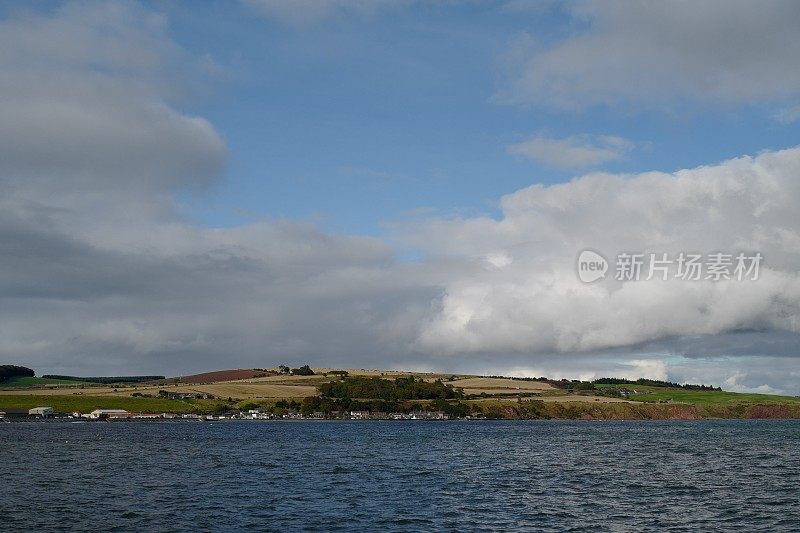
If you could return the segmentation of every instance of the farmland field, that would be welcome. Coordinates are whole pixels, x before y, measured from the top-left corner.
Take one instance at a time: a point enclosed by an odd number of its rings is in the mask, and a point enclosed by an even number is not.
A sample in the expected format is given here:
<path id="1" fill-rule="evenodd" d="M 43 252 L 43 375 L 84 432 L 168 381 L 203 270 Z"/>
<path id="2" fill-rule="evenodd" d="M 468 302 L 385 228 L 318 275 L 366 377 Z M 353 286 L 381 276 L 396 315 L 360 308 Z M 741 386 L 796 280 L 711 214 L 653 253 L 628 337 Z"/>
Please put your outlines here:
<path id="1" fill-rule="evenodd" d="M 97 386 L 80 382 L 53 383 L 46 388 L 40 386 L 40 378 L 25 378 L 31 380 L 28 387 L 21 385 L 5 390 L 0 390 L 0 395 L 30 395 L 34 390 L 37 395 L 47 396 L 58 395 L 120 397 L 142 394 L 156 396 L 161 391 L 210 394 L 218 398 L 255 399 L 302 398 L 317 395 L 317 385 L 337 378 L 336 375 L 323 375 L 328 369 L 315 369 L 316 374 L 308 376 L 274 375 L 266 375 L 262 372 L 243 370 L 220 371 L 178 378 L 179 382 L 174 384 L 168 379 L 167 383 L 151 384 L 124 384 L 112 386 L 105 385 Z M 361 375 L 391 379 L 402 376 L 415 375 L 431 381 L 445 376 L 435 374 L 414 374 L 409 372 L 366 370 L 348 370 L 350 375 Z M 245 376 L 245 379 L 213 381 L 218 376 Z M 468 386 L 474 385 L 469 379 L 449 382 L 456 387 L 458 383 L 464 383 Z M 515 383 L 529 386 L 529 382 L 506 380 L 491 381 Z M 548 385 L 534 383 L 539 387 Z M 79 389 L 73 386 L 67 385 L 80 385 Z M 468 393 L 480 393 L 471 390 Z M 474 383 L 481 384 L 481 380 Z"/>
<path id="2" fill-rule="evenodd" d="M 675 402 L 697 404 L 717 404 L 734 402 L 783 403 L 787 402 L 800 403 L 800 398 L 796 397 L 750 393 L 740 393 L 720 391 L 696 391 L 680 389 L 666 389 L 664 390 L 656 390 L 648 394 L 633 394 L 627 397 L 633 401 L 648 402 Z"/>
<path id="3" fill-rule="evenodd" d="M 0 396 L 17 396 L 34 394 L 44 396 L 70 395 L 75 396 L 131 396 L 135 394 L 143 394 L 157 396 L 160 391 L 191 393 L 196 392 L 220 397 L 245 398 L 301 398 L 316 395 L 317 389 L 313 384 L 290 384 L 278 382 L 268 382 L 249 380 L 236 381 L 201 384 L 142 386 L 94 387 L 74 388 L 60 388 L 52 387 L 41 389 L 34 389 L 21 387 L 5 390 L 0 390 Z"/>
<path id="4" fill-rule="evenodd" d="M 639 393 L 627 395 L 627 399 L 639 402 L 652 403 L 666 402 L 683 403 L 698 405 L 709 404 L 723 404 L 733 402 L 770 403 L 800 403 L 800 397 L 752 393 L 746 393 L 723 391 L 697 390 L 629 384 L 621 385 L 607 385 L 596 385 L 599 389 L 618 387 L 634 390 Z"/>
<path id="5" fill-rule="evenodd" d="M 446 383 L 463 389 L 464 393 L 469 394 L 479 394 L 484 393 L 490 395 L 498 395 L 518 393 L 533 393 L 558 391 L 559 390 L 547 383 L 535 381 L 519 380 L 507 378 L 499 378 L 471 377 L 470 378 L 460 379 L 446 382 Z"/>
<path id="6" fill-rule="evenodd" d="M 160 390 L 180 392 L 199 392 L 225 398 L 229 397 L 238 398 L 300 398 L 317 395 L 317 388 L 312 385 L 296 385 L 265 382 L 255 382 L 247 380 L 243 381 L 222 382 L 202 385 L 196 385 L 176 387 L 164 387 Z"/>
<path id="7" fill-rule="evenodd" d="M 313 376 L 298 376 L 278 374 L 273 371 L 229 370 L 171 379 L 158 383 L 124 384 L 113 386 L 70 381 L 23 377 L 13 378 L 0 386 L 0 408 L 27 408 L 43 405 L 51 406 L 61 411 L 88 411 L 98 408 L 120 408 L 132 411 L 208 412 L 220 403 L 255 402 L 266 406 L 280 399 L 300 400 L 317 395 L 319 384 L 340 378 L 329 369 L 316 368 Z M 389 379 L 412 375 L 430 382 L 441 378 L 445 384 L 462 389 L 466 395 L 486 395 L 485 399 L 472 400 L 489 407 L 493 401 L 500 405 L 510 406 L 522 395 L 548 404 L 581 405 L 631 404 L 639 406 L 657 404 L 728 410 L 724 411 L 707 411 L 709 416 L 730 416 L 730 408 L 744 413 L 747 406 L 778 404 L 800 406 L 800 398 L 783 396 L 658 387 L 634 384 L 595 386 L 600 390 L 571 393 L 545 382 L 506 378 L 410 372 L 347 369 L 349 376 L 378 377 Z M 216 400 L 170 400 L 159 397 L 160 391 L 204 394 L 213 396 Z M 614 387 L 636 392 L 623 397 L 603 396 L 602 389 Z M 199 381 L 232 376 L 246 379 L 211 381 Z"/>
<path id="8" fill-rule="evenodd" d="M 52 407 L 58 412 L 76 412 L 87 413 L 97 409 L 124 409 L 130 412 L 160 412 L 183 413 L 200 411 L 204 412 L 211 411 L 217 402 L 206 400 L 190 400 L 182 401 L 157 398 L 145 398 L 114 396 L 62 395 L 51 395 L 43 396 L 38 393 L 34 395 L 0 395 L 0 411 L 10 409 L 28 409 L 44 405 Z"/>

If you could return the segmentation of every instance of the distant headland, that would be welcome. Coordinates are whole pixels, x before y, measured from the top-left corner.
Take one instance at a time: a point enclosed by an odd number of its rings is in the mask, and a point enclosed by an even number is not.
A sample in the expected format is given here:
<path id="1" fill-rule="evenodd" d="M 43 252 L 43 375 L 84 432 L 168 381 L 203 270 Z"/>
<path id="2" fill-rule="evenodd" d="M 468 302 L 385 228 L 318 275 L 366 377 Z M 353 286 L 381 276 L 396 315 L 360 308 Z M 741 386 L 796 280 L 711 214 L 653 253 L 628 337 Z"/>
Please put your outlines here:
<path id="1" fill-rule="evenodd" d="M 315 368 L 305 365 L 294 368 L 284 365 L 271 368 L 232 369 L 168 378 L 164 376 L 97 376 L 43 375 L 37 378 L 35 370 L 19 365 L 0 365 L 0 416 L 1 420 L 58 419 L 103 420 L 160 419 L 222 420 L 309 419 L 392 420 L 511 419 L 692 419 L 715 418 L 800 418 L 800 397 L 729 392 L 713 386 L 644 379 L 601 378 L 591 381 L 549 379 L 545 377 L 516 377 L 358 369 Z"/>

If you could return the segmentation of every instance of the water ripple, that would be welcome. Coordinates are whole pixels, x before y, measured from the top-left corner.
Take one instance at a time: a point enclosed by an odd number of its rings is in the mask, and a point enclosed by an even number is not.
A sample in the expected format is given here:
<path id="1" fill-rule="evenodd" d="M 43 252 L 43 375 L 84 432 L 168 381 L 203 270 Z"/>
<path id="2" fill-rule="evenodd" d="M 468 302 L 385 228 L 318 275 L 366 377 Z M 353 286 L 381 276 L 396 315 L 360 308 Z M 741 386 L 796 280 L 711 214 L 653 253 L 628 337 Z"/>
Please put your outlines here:
<path id="1" fill-rule="evenodd" d="M 800 531 L 800 422 L 788 421 L 528 421 L 429 423 L 399 422 L 239 422 L 207 424 L 177 422 L 69 424 L 23 423 L 0 425 L 0 530 L 17 531 L 335 531 L 675 531 Z"/>

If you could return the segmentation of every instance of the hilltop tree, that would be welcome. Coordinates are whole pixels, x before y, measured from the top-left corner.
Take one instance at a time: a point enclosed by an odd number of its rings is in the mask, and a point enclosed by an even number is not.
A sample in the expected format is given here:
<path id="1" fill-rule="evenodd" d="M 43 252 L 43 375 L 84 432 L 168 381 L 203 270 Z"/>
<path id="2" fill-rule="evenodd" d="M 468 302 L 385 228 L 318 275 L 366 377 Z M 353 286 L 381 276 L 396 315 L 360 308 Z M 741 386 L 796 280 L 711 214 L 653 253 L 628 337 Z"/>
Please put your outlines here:
<path id="1" fill-rule="evenodd" d="M 291 372 L 292 375 L 306 376 L 315 375 L 314 371 L 307 364 L 298 368 L 292 369 Z"/>
<path id="2" fill-rule="evenodd" d="M 36 373 L 31 369 L 26 367 L 15 365 L 0 365 L 0 383 L 10 378 L 19 376 L 34 377 Z"/>

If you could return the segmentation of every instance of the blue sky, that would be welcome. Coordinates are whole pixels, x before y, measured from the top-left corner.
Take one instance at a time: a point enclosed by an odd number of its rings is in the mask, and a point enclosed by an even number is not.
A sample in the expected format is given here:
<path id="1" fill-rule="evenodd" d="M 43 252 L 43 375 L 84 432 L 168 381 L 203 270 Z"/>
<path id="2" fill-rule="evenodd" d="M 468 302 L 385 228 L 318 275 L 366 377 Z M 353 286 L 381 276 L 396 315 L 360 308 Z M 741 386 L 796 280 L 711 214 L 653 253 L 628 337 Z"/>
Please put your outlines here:
<path id="1" fill-rule="evenodd" d="M 334 232 L 384 234 L 386 224 L 421 209 L 443 213 L 485 213 L 496 217 L 499 197 L 531 184 L 563 182 L 585 171 L 601 169 L 613 172 L 672 171 L 795 144 L 798 124 L 782 124 L 771 117 L 772 107 L 759 102 L 704 106 L 674 102 L 653 105 L 626 102 L 568 111 L 535 104 L 516 105 L 498 102 L 496 96 L 505 84 L 514 42 L 524 38 L 552 47 L 587 29 L 570 18 L 564 5 L 555 4 L 529 10 L 511 10 L 501 2 L 418 4 L 366 13 L 346 14 L 298 24 L 262 14 L 253 6 L 228 2 L 209 2 L 202 8 L 175 2 L 156 5 L 169 16 L 169 32 L 193 56 L 211 58 L 217 69 L 202 79 L 206 89 L 178 106 L 187 112 L 209 118 L 231 151 L 224 177 L 209 191 L 185 197 L 188 215 L 207 225 L 232 225 L 257 217 L 300 218 L 314 221 Z M 578 168 L 558 168 L 509 153 L 507 147 L 537 134 L 560 139 L 574 135 L 613 135 L 628 139 L 634 146 L 619 160 Z"/>

